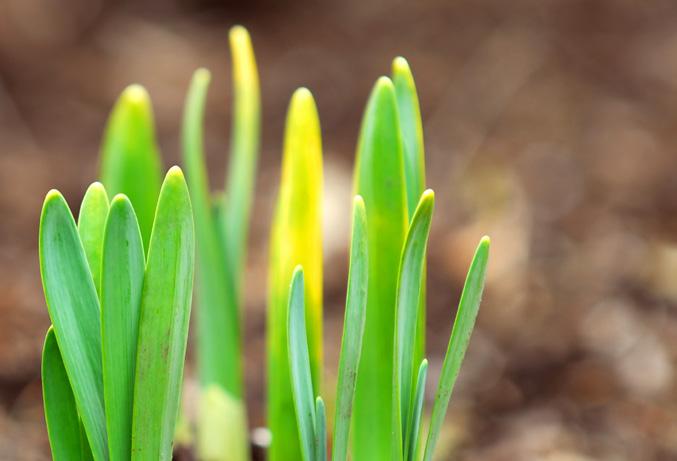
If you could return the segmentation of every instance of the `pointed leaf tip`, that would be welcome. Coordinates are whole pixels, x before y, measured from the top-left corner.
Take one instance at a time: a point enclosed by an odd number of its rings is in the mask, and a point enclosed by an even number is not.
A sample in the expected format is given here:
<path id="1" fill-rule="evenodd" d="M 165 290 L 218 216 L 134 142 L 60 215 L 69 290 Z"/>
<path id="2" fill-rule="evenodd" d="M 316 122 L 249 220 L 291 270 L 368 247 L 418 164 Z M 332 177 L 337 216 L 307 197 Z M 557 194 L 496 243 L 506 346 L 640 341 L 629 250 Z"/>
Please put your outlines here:
<path id="1" fill-rule="evenodd" d="M 403 56 L 399 56 L 394 58 L 392 64 L 392 69 L 394 74 L 410 74 L 411 72 L 410 67 L 407 60 Z"/>
<path id="2" fill-rule="evenodd" d="M 249 41 L 250 37 L 248 32 L 246 28 L 240 25 L 234 25 L 229 32 L 229 37 L 232 43 L 241 45 L 245 42 Z"/>
<path id="3" fill-rule="evenodd" d="M 201 85 L 208 85 L 211 79 L 211 72 L 206 68 L 200 68 L 195 71 L 193 76 L 194 80 L 200 84 Z"/>
<path id="4" fill-rule="evenodd" d="M 132 84 L 124 89 L 120 97 L 120 101 L 122 101 L 125 103 L 137 106 L 150 106 L 150 97 L 148 91 L 142 85 L 138 84 Z"/>

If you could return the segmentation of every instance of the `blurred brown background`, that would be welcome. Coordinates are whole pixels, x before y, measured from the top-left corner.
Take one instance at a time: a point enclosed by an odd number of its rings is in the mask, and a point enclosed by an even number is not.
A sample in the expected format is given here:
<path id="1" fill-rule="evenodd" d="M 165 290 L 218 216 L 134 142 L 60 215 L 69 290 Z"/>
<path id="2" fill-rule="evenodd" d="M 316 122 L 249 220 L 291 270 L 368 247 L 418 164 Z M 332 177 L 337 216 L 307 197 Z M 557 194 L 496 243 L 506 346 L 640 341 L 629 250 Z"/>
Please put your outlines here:
<path id="1" fill-rule="evenodd" d="M 37 224 L 43 196 L 52 186 L 61 189 L 76 210 L 87 185 L 97 177 L 98 147 L 107 114 L 119 92 L 133 81 L 146 85 L 153 98 L 160 146 L 167 166 L 179 161 L 178 132 L 184 95 L 193 69 L 206 65 L 214 75 L 208 106 L 207 145 L 213 184 L 222 184 L 228 145 L 230 90 L 227 30 L 237 22 L 250 28 L 261 74 L 264 131 L 247 278 L 247 374 L 252 425 L 262 425 L 264 323 L 267 234 L 278 179 L 283 122 L 288 98 L 297 86 L 308 86 L 316 96 L 323 128 L 327 203 L 325 299 L 328 383 L 335 368 L 345 287 L 351 172 L 360 116 L 371 86 L 396 54 L 408 57 L 418 85 L 424 121 L 429 186 L 437 191 L 437 207 L 429 258 L 429 397 L 433 392 L 465 271 L 476 242 L 485 232 L 493 237 L 490 278 L 479 320 L 451 409 L 440 459 L 497 461 L 672 460 L 677 459 L 677 114 L 677 3 L 670 1 L 467 0 L 410 2 L 217 1 L 0 0 L 0 461 L 49 459 L 40 396 L 39 358 L 43 336 L 48 324 L 37 265 Z"/>

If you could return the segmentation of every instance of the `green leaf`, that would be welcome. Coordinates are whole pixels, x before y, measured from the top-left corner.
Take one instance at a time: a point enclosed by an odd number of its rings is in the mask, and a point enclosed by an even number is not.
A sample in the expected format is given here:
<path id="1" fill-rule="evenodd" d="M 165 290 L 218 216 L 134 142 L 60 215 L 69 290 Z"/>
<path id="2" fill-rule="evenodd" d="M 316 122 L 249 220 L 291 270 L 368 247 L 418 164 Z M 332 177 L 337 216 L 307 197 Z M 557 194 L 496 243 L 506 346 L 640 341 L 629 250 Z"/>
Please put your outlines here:
<path id="1" fill-rule="evenodd" d="M 452 391 L 460 369 L 472 333 L 479 308 L 484 284 L 489 253 L 490 241 L 488 237 L 483 237 L 478 246 L 471 264 L 463 289 L 447 350 L 443 364 L 433 407 L 430 426 L 424 454 L 424 461 L 430 461 L 443 424 Z"/>
<path id="2" fill-rule="evenodd" d="M 404 58 L 398 57 L 393 60 L 392 67 L 392 77 L 397 99 L 399 121 L 401 130 L 403 145 L 403 160 L 409 221 L 411 220 L 421 195 L 424 191 L 425 185 L 425 155 L 423 137 L 423 130 L 418 97 L 412 73 L 408 63 Z M 426 319 L 426 278 L 425 273 L 421 279 L 421 291 L 417 324 L 417 335 L 414 362 L 419 363 L 425 355 Z"/>
<path id="3" fill-rule="evenodd" d="M 57 191 L 53 190 L 46 195 L 41 217 L 39 241 L 40 267 L 44 292 L 49 313 L 80 416 L 84 425 L 94 458 L 98 461 L 107 459 L 108 453 L 105 422 L 101 360 L 100 311 L 96 290 L 74 219 L 63 196 Z"/>
<path id="4" fill-rule="evenodd" d="M 315 437 L 316 417 L 314 406 L 314 396 L 305 323 L 304 288 L 303 269 L 298 265 L 293 274 L 289 298 L 288 323 L 288 346 L 292 388 L 292 393 L 295 407 L 296 419 L 298 425 L 302 457 L 303 461 L 315 461 L 316 441 Z"/>
<path id="5" fill-rule="evenodd" d="M 171 459 L 173 435 L 179 406 L 193 285 L 194 247 L 195 243 L 192 212 L 188 191 L 182 172 L 177 166 L 168 171 L 161 189 L 149 248 L 141 301 L 135 379 L 132 436 L 132 461 L 162 461 Z"/>
<path id="6" fill-rule="evenodd" d="M 186 100 L 182 135 L 184 163 L 194 212 L 198 258 L 197 283 L 198 287 L 197 334 L 198 369 L 202 387 L 205 388 L 211 384 L 218 384 L 238 400 L 242 395 L 242 374 L 239 317 L 232 278 L 228 274 L 228 268 L 224 248 L 214 216 L 205 166 L 203 144 L 203 127 L 205 100 L 211 75 L 206 69 L 199 69 L 194 74 Z"/>
<path id="7" fill-rule="evenodd" d="M 151 102 L 147 91 L 141 85 L 131 85 L 123 91 L 115 105 L 109 118 L 101 150 L 101 180 L 109 193 L 113 196 L 120 193 L 127 195 L 132 203 L 137 215 L 145 249 L 148 247 L 161 180 L 161 164 L 156 139 Z"/>
<path id="8" fill-rule="evenodd" d="M 45 417 L 53 461 L 73 461 L 81 458 L 80 424 L 75 401 L 57 343 L 53 327 L 50 327 L 45 338 L 42 359 L 42 382 Z"/>
<path id="9" fill-rule="evenodd" d="M 289 285 L 294 268 L 299 264 L 304 268 L 306 317 L 311 372 L 315 395 L 319 394 L 322 365 L 322 202 L 323 198 L 322 153 L 319 118 L 312 94 L 306 89 L 300 88 L 292 96 L 286 120 L 282 173 L 276 211 L 271 232 L 267 333 L 268 391 L 268 424 L 273 436 L 268 455 L 270 461 L 298 460 L 301 456 L 298 430 L 295 423 L 288 355 L 288 345 L 286 324 L 288 313 Z"/>
<path id="10" fill-rule="evenodd" d="M 404 163 L 404 170 L 408 211 L 409 217 L 412 217 L 417 206 L 419 199 L 425 188 L 425 162 L 422 123 L 418 97 L 412 73 L 408 63 L 403 57 L 398 57 L 393 60 L 392 67 L 392 78 L 396 94 L 399 120 L 403 143 Z"/>
<path id="11" fill-rule="evenodd" d="M 411 418 L 409 412 L 413 398 L 414 374 L 414 357 L 417 326 L 418 302 L 420 298 L 421 280 L 423 274 L 426 250 L 434 206 L 434 194 L 432 190 L 427 190 L 422 195 L 411 222 L 402 252 L 398 279 L 396 313 L 397 317 L 395 339 L 394 378 L 393 388 L 395 395 L 395 420 L 401 427 L 396 429 L 394 443 L 398 444 L 404 449 L 402 437 L 410 432 L 407 425 Z M 406 449 L 402 452 L 406 455 Z"/>
<path id="12" fill-rule="evenodd" d="M 412 409 L 409 413 L 411 416 L 408 426 L 408 431 L 406 435 L 405 450 L 405 456 L 408 461 L 416 461 L 419 450 L 419 445 L 420 425 L 423 406 L 424 401 L 425 385 L 428 367 L 428 361 L 424 358 L 419 367 L 414 396 L 412 400 Z"/>
<path id="13" fill-rule="evenodd" d="M 246 29 L 240 26 L 236 26 L 230 29 L 229 37 L 233 68 L 232 74 L 233 94 L 233 118 L 231 133 L 231 152 L 226 195 L 228 202 L 221 223 L 224 229 L 226 256 L 228 260 L 229 274 L 233 280 L 232 285 L 237 293 L 235 297 L 238 301 L 242 298 L 239 293 L 243 276 L 252 199 L 259 151 L 260 129 L 260 97 L 258 72 L 250 37 Z"/>
<path id="14" fill-rule="evenodd" d="M 143 245 L 138 223 L 132 204 L 126 196 L 118 195 L 113 198 L 106 225 L 103 252 L 101 299 L 101 311 L 104 395 L 110 457 L 112 461 L 120 461 L 129 460 L 131 451 L 132 416 L 140 302 L 144 279 L 145 262 Z"/>
<path id="15" fill-rule="evenodd" d="M 315 428 L 315 461 L 326 461 L 327 457 L 327 444 L 326 421 L 326 412 L 325 405 L 322 398 L 318 396 L 315 402 L 316 425 Z"/>
<path id="16" fill-rule="evenodd" d="M 87 190 L 82 202 L 78 219 L 78 230 L 97 291 L 99 294 L 101 287 L 101 271 L 104 230 L 109 208 L 109 203 L 106 191 L 101 183 L 95 182 Z"/>
<path id="17" fill-rule="evenodd" d="M 367 226 L 364 201 L 360 196 L 356 196 L 353 203 L 353 211 L 350 266 L 349 271 L 344 324 L 339 361 L 336 408 L 332 449 L 332 461 L 345 461 L 347 457 L 350 424 L 353 406 L 355 387 L 358 368 L 362 351 L 362 341 L 364 330 L 367 296 L 368 274 L 368 254 L 366 230 Z"/>
<path id="18" fill-rule="evenodd" d="M 363 197 L 366 205 L 369 258 L 369 270 L 368 297 L 362 355 L 358 372 L 353 421 L 353 460 L 358 461 L 393 461 L 392 453 L 396 450 L 401 454 L 401 447 L 393 447 L 393 363 L 396 293 L 398 274 L 398 266 L 408 220 L 406 206 L 402 148 L 394 86 L 388 78 L 382 77 L 377 82 L 371 94 L 364 116 L 358 145 L 355 178 L 355 193 Z"/>

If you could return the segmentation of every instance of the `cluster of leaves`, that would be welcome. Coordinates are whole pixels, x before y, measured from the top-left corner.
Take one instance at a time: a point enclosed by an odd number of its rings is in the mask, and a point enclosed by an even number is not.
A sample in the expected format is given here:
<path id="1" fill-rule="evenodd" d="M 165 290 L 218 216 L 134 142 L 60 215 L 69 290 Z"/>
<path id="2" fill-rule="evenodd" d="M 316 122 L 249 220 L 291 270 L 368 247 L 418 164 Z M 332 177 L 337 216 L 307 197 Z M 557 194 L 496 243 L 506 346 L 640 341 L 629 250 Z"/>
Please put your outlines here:
<path id="1" fill-rule="evenodd" d="M 66 461 L 81 460 L 169 460 L 180 399 L 193 284 L 194 234 L 192 211 L 187 186 L 180 168 L 174 166 L 167 174 L 160 190 L 154 219 L 150 223 L 148 246 L 144 246 L 139 220 L 128 197 L 118 193 L 110 202 L 105 189 L 99 182 L 89 186 L 82 203 L 77 224 L 63 196 L 55 189 L 47 194 L 41 215 L 39 241 L 40 266 L 46 302 L 52 323 L 45 340 L 42 364 L 44 406 L 53 459 Z"/>
<path id="2" fill-rule="evenodd" d="M 478 312 L 488 259 L 489 239 L 481 239 L 469 271 L 457 313 L 432 410 L 430 427 L 425 444 L 419 442 L 428 362 L 423 358 L 425 347 L 425 256 L 434 205 L 434 193 L 425 188 L 423 135 L 418 100 L 411 71 L 403 57 L 394 60 L 392 80 L 384 76 L 377 81 L 366 108 L 357 150 L 350 268 L 344 326 L 339 364 L 331 459 L 345 461 L 350 451 L 352 460 L 417 460 L 422 452 L 426 461 L 431 459 Z M 293 95 L 287 118 L 281 185 L 271 239 L 269 294 L 268 352 L 269 424 L 274 438 L 268 454 L 271 460 L 302 459 L 306 461 L 324 461 L 327 456 L 326 407 L 321 397 L 322 349 L 322 263 L 321 242 L 322 152 L 319 120 L 311 93 L 302 88 Z M 352 423 L 352 450 L 348 434 Z M 289 424 L 293 415 L 297 424 Z"/>
<path id="3" fill-rule="evenodd" d="M 197 435 L 198 452 L 201 459 L 242 461 L 249 459 L 246 410 L 244 406 L 241 325 L 241 290 L 260 133 L 260 111 L 258 74 L 249 33 L 243 27 L 237 26 L 230 30 L 230 45 L 233 64 L 233 117 L 229 171 L 223 194 L 210 195 L 203 149 L 203 120 L 210 74 L 205 68 L 195 71 L 186 100 L 182 132 L 183 158 L 193 207 L 197 245 L 197 357 L 200 388 Z M 159 189 L 161 162 L 156 143 L 150 98 L 140 85 L 132 85 L 123 92 L 111 114 L 102 147 L 101 181 L 111 192 L 128 194 L 138 213 L 145 244 L 148 240 Z M 177 433 L 178 442 L 188 444 L 193 442 L 192 431 L 183 417 Z"/>

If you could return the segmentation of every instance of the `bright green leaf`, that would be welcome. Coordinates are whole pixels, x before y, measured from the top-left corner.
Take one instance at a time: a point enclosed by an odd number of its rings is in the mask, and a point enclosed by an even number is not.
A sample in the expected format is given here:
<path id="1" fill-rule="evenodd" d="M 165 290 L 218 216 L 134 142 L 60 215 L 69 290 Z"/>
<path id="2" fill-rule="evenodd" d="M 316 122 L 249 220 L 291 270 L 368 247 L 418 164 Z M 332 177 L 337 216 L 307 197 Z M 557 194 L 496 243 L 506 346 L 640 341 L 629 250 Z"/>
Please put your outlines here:
<path id="1" fill-rule="evenodd" d="M 176 166 L 168 171 L 161 189 L 149 247 L 141 302 L 135 378 L 132 435 L 132 461 L 163 461 L 171 459 L 173 437 L 180 399 L 193 284 L 194 248 L 195 243 L 192 211 L 187 187 L 181 170 Z"/>
<path id="2" fill-rule="evenodd" d="M 151 102 L 147 91 L 141 85 L 131 85 L 123 91 L 115 105 L 109 118 L 102 145 L 101 180 L 109 193 L 113 196 L 120 193 L 127 195 L 132 203 L 137 215 L 145 249 L 148 247 L 161 180 L 161 164 L 156 139 Z"/>
<path id="3" fill-rule="evenodd" d="M 106 191 L 101 183 L 95 182 L 87 189 L 81 205 L 78 220 L 78 230 L 80 238 L 82 242 L 95 285 L 97 289 L 97 293 L 100 293 L 101 283 L 101 269 L 102 259 L 104 230 L 109 208 L 109 203 Z"/>
<path id="4" fill-rule="evenodd" d="M 447 410 L 451 394 L 470 340 L 479 308 L 484 284 L 489 253 L 490 241 L 488 237 L 483 237 L 477 248 L 465 281 L 451 335 L 441 371 L 440 377 L 433 407 L 430 426 L 424 454 L 424 461 L 431 461 L 434 450 Z"/>
<path id="5" fill-rule="evenodd" d="M 81 459 L 80 423 L 75 401 L 58 346 L 53 328 L 49 328 L 45 339 L 42 358 L 42 382 L 45 417 L 53 461 L 73 461 Z"/>
<path id="6" fill-rule="evenodd" d="M 316 426 L 316 416 L 314 406 L 314 396 L 305 323 L 304 290 L 304 283 L 303 270 L 299 265 L 294 271 L 290 288 L 288 316 L 288 342 L 289 362 L 291 375 L 292 393 L 298 427 L 303 461 L 314 461 L 316 450 L 315 430 Z"/>
<path id="7" fill-rule="evenodd" d="M 428 366 L 428 361 L 424 358 L 419 367 L 414 395 L 411 404 L 413 408 L 409 411 L 410 419 L 408 426 L 408 431 L 406 435 L 405 450 L 405 459 L 409 461 L 416 461 L 417 457 L 419 445 L 420 425 L 423 407 L 425 388 Z"/>
<path id="8" fill-rule="evenodd" d="M 355 193 L 363 197 L 366 205 L 369 258 L 369 269 L 368 298 L 362 354 L 358 372 L 353 421 L 353 460 L 358 461 L 394 461 L 393 453 L 401 452 L 401 447 L 393 447 L 393 346 L 394 342 L 396 293 L 399 261 L 408 219 L 406 205 L 402 147 L 397 111 L 395 92 L 392 82 L 383 76 L 377 82 L 371 94 L 364 116 L 358 145 L 355 175 Z"/>
<path id="9" fill-rule="evenodd" d="M 79 415 L 82 419 L 94 457 L 98 461 L 106 460 L 108 455 L 104 408 L 102 374 L 100 312 L 96 290 L 74 219 L 63 196 L 53 189 L 46 196 L 41 216 L 39 242 L 40 268 L 45 297 L 59 347 L 77 405 Z"/>
<path id="10" fill-rule="evenodd" d="M 102 285 L 101 290 L 101 312 L 104 394 L 110 457 L 111 461 L 124 461 L 130 458 L 131 448 L 132 416 L 140 302 L 144 278 L 145 259 L 143 245 L 138 223 L 132 204 L 126 196 L 118 195 L 113 198 L 106 226 L 103 250 Z"/>
<path id="11" fill-rule="evenodd" d="M 319 395 L 315 402 L 315 412 L 316 416 L 315 423 L 316 423 L 315 430 L 315 454 L 314 461 L 327 461 L 327 443 L 326 420 L 326 411 L 324 401 Z"/>
<path id="12" fill-rule="evenodd" d="M 350 422 L 352 413 L 356 380 L 362 347 L 367 297 L 368 273 L 368 254 L 366 230 L 367 226 L 364 202 L 360 195 L 354 198 L 353 211 L 350 266 L 349 271 L 344 324 L 339 361 L 336 408 L 332 449 L 332 461 L 345 461 L 347 457 Z"/>
<path id="13" fill-rule="evenodd" d="M 428 189 L 422 195 L 411 222 L 402 252 L 397 290 L 395 348 L 393 393 L 395 393 L 395 409 L 396 420 L 400 427 L 395 433 L 396 442 L 404 448 L 402 437 L 410 431 L 407 425 L 411 418 L 409 412 L 413 398 L 414 374 L 414 357 L 417 326 L 418 302 L 420 298 L 421 280 L 423 274 L 425 258 L 434 205 L 434 192 Z"/>

